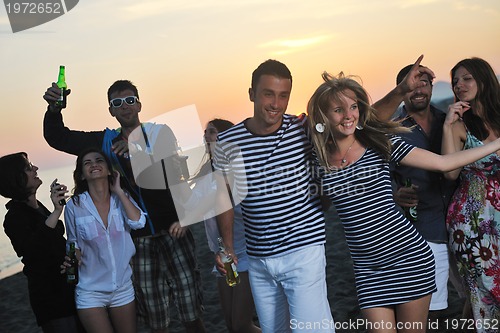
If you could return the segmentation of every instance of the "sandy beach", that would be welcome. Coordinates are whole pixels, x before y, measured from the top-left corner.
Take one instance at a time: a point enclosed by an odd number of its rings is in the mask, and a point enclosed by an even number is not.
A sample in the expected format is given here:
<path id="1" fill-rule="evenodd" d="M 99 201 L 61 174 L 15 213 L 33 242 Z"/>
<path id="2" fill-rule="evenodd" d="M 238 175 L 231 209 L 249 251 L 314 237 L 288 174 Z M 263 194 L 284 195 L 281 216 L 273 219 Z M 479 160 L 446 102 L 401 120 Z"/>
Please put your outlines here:
<path id="1" fill-rule="evenodd" d="M 363 325 L 355 325 L 361 318 L 357 302 L 351 259 L 345 241 L 342 227 L 333 209 L 327 213 L 327 243 L 326 247 L 327 259 L 327 271 L 328 295 L 333 315 L 338 327 L 337 332 L 365 332 Z M 35 319 L 30 307 L 27 292 L 27 282 L 25 277 L 21 272 L 0 280 L 0 333 L 34 333 L 43 332 L 36 325 Z M 191 226 L 197 243 L 198 259 L 203 279 L 204 302 L 205 306 L 204 321 L 208 332 L 215 333 L 227 332 L 221 313 L 214 277 L 210 274 L 213 264 L 213 255 L 208 248 L 202 223 Z M 442 311 L 442 319 L 459 318 L 464 300 L 459 298 L 454 288 L 450 285 L 449 306 L 447 310 Z M 177 319 L 175 310 L 172 315 L 172 323 L 170 329 L 171 333 L 185 332 Z M 441 327 L 431 332 L 457 332 L 441 322 Z M 140 325 L 138 333 L 149 332 L 144 326 Z"/>

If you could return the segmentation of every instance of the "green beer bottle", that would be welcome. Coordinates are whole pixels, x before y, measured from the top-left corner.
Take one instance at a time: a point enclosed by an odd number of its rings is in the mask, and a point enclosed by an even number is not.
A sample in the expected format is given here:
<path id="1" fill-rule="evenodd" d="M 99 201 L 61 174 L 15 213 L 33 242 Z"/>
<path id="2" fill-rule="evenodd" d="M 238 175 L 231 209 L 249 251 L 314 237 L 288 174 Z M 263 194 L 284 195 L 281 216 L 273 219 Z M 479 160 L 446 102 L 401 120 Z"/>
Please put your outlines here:
<path id="1" fill-rule="evenodd" d="M 62 110 L 62 108 L 66 108 L 66 92 L 67 86 L 65 78 L 65 66 L 61 65 L 59 69 L 59 73 L 58 78 L 57 85 L 61 90 L 61 95 L 57 101 L 56 102 L 56 106 L 60 107 Z"/>
<path id="2" fill-rule="evenodd" d="M 71 267 L 67 267 L 66 270 L 67 283 L 70 284 L 76 285 L 78 282 L 78 261 L 76 258 L 75 242 L 71 242 L 69 245 L 69 249 L 68 256 L 70 260 Z"/>
<path id="3" fill-rule="evenodd" d="M 416 222 L 417 220 L 417 206 L 413 206 L 413 207 L 406 208 L 405 211 L 407 218 L 412 222 Z M 411 178 L 407 178 L 405 184 L 406 187 L 411 188 L 412 186 L 412 182 Z"/>

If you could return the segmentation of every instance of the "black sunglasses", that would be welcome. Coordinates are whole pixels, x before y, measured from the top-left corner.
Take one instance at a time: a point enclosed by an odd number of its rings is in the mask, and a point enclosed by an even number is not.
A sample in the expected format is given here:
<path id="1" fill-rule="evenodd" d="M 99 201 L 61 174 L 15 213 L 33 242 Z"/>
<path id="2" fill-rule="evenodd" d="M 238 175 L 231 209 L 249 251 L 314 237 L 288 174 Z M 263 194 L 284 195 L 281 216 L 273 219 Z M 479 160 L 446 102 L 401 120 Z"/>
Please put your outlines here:
<path id="1" fill-rule="evenodd" d="M 111 100 L 110 101 L 109 103 L 111 107 L 113 107 L 117 108 L 122 106 L 124 101 L 128 105 L 134 105 L 136 102 L 138 98 L 135 96 L 126 96 L 128 97 L 120 98 L 115 98 Z"/>

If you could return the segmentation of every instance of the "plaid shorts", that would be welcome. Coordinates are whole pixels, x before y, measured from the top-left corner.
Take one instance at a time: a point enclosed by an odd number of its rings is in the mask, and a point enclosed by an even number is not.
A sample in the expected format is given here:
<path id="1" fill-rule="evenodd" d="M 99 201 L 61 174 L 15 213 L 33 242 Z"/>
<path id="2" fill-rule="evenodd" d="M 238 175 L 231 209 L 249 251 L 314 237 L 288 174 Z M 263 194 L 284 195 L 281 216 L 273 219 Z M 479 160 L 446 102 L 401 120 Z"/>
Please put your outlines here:
<path id="1" fill-rule="evenodd" d="M 168 234 L 152 237 L 135 238 L 136 253 L 132 260 L 133 276 L 139 320 L 143 320 L 151 329 L 166 329 L 170 323 L 169 306 L 171 299 L 178 311 L 180 321 L 185 322 L 193 321 L 201 317 L 202 311 L 202 292 L 200 271 L 196 261 L 195 252 L 195 243 L 192 233 L 188 230 L 185 236 L 179 239 L 174 239 Z"/>

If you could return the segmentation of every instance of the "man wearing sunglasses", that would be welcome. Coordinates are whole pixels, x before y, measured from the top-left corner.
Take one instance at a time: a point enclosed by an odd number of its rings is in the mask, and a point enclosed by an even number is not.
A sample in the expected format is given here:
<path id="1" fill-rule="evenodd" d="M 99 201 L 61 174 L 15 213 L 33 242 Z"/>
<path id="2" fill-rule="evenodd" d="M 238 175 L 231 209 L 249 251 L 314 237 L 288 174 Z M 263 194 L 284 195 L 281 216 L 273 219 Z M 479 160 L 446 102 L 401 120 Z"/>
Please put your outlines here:
<path id="1" fill-rule="evenodd" d="M 129 80 L 118 80 L 108 90 L 109 113 L 121 124 L 119 129 L 87 132 L 71 130 L 64 125 L 61 110 L 55 103 L 62 92 L 54 82 L 47 90 L 43 97 L 48 103 L 48 109 L 44 118 L 44 136 L 48 144 L 55 149 L 74 155 L 89 147 L 100 147 L 111 159 L 115 168 L 121 173 L 128 191 L 149 217 L 145 228 L 133 231 L 132 235 L 136 249 L 136 253 L 132 260 L 138 314 L 154 332 L 168 332 L 169 318 L 169 294 L 174 295 L 173 304 L 177 305 L 179 316 L 188 332 L 204 333 L 205 329 L 201 317 L 202 308 L 201 281 L 196 261 L 193 235 L 187 227 L 181 227 L 166 180 L 158 182 L 158 175 L 163 180 L 166 158 L 144 169 L 143 173 L 134 176 L 129 150 L 129 140 L 138 133 L 142 133 L 145 140 L 135 148 L 133 153 L 146 155 L 152 152 L 168 152 L 176 151 L 176 142 L 174 134 L 168 126 L 140 122 L 139 115 L 142 106 L 137 89 Z M 160 183 L 164 185 L 156 187 L 145 186 L 143 180 L 148 177 L 151 183 Z"/>

